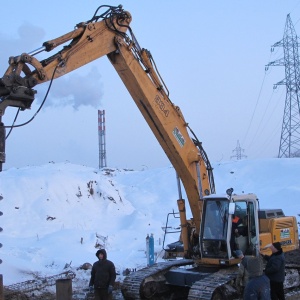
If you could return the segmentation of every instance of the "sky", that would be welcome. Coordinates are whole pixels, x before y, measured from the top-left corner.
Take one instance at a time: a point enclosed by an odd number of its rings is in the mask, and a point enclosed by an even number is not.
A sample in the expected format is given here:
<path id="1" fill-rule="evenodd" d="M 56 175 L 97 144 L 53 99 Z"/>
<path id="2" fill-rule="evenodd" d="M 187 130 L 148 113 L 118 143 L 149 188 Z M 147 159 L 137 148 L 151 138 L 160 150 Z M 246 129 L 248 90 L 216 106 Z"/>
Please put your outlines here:
<path id="1" fill-rule="evenodd" d="M 3 246 L 0 250 L 0 257 L 3 262 L 0 266 L 0 272 L 3 276 L 4 286 L 10 286 L 34 279 L 57 275 L 67 271 L 74 272 L 76 276 L 72 283 L 73 292 L 87 288 L 91 270 L 84 271 L 79 268 L 84 264 L 96 262 L 96 243 L 107 249 L 108 259 L 114 262 L 118 274 L 117 279 L 120 283 L 124 279 L 123 272 L 127 269 L 139 269 L 147 265 L 146 248 L 146 235 L 154 235 L 155 262 L 163 261 L 162 245 L 164 240 L 164 230 L 168 213 L 177 212 L 177 183 L 174 169 L 170 165 L 166 167 L 137 170 L 106 168 L 101 170 L 85 166 L 65 162 L 9 169 L 0 173 L 0 211 L 4 212 L 0 219 L 2 229 L 0 241 Z M 234 193 L 255 193 L 258 197 L 261 209 L 283 209 L 284 214 L 297 216 L 299 222 L 300 204 L 299 171 L 300 159 L 284 159 L 272 158 L 268 159 L 229 161 L 213 164 L 217 194 L 223 194 L 228 187 L 234 188 Z M 168 225 L 175 230 L 179 225 L 179 221 L 170 217 Z M 179 239 L 177 233 L 165 239 L 165 245 Z M 191 216 L 187 206 L 188 219 Z"/>
<path id="2" fill-rule="evenodd" d="M 284 67 L 272 67 L 265 71 L 265 65 L 283 56 L 283 49 L 279 47 L 271 52 L 271 46 L 282 39 L 287 15 L 290 14 L 295 30 L 299 32 L 300 0 L 272 1 L 202 1 L 192 0 L 188 2 L 173 0 L 144 2 L 125 0 L 121 3 L 110 1 L 111 5 L 121 5 L 132 14 L 131 27 L 141 47 L 150 50 L 161 75 L 169 90 L 171 102 L 180 107 L 186 120 L 202 143 L 211 161 L 215 162 L 226 161 L 237 154 L 236 149 L 239 143 L 244 155 L 251 159 L 276 157 L 278 153 L 285 98 L 285 87 L 281 86 L 274 90 L 272 86 L 284 78 Z M 132 100 L 127 90 L 105 56 L 53 82 L 49 97 L 41 111 L 28 125 L 14 129 L 6 140 L 6 162 L 2 168 L 20 167 L 55 162 L 69 162 L 94 167 L 99 166 L 98 109 L 106 111 L 106 143 L 107 165 L 111 167 L 124 167 L 138 169 L 168 166 L 169 161 Z M 0 23 L 0 65 L 3 75 L 6 70 L 8 58 L 37 49 L 46 41 L 53 39 L 73 30 L 76 24 L 90 19 L 100 4 L 107 4 L 91 0 L 74 2 L 70 0 L 62 1 L 53 0 L 46 8 L 41 1 L 32 0 L 30 5 L 24 6 L 21 0 L 5 3 Z M 36 87 L 38 93 L 31 109 L 20 113 L 16 125 L 26 122 L 34 115 L 45 95 L 48 83 Z M 6 126 L 12 125 L 16 112 L 16 108 L 8 108 L 2 120 Z M 36 56 L 39 60 L 45 57 L 43 53 Z"/>

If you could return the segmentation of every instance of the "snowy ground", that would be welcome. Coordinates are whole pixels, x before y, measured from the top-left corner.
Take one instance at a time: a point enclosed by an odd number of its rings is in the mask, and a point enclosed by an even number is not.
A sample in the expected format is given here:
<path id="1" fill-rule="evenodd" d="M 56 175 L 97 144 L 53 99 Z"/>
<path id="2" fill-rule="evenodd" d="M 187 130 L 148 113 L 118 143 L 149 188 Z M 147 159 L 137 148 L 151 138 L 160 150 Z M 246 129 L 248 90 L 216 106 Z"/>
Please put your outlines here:
<path id="1" fill-rule="evenodd" d="M 0 266 L 4 285 L 7 286 L 32 279 L 56 275 L 68 270 L 76 273 L 76 278 L 72 282 L 74 289 L 87 287 L 91 270 L 81 270 L 81 266 L 86 263 L 92 264 L 96 260 L 95 253 L 98 246 L 105 247 L 108 253 L 108 258 L 115 263 L 118 274 L 117 281 L 123 281 L 125 269 L 139 269 L 147 265 L 145 249 L 147 234 L 154 234 L 157 260 L 161 260 L 162 254 L 163 230 L 168 212 L 177 211 L 176 202 L 178 197 L 175 170 L 171 167 L 142 170 L 142 171 L 111 169 L 98 170 L 93 168 L 67 163 L 51 163 L 41 166 L 33 166 L 20 169 L 9 169 L 0 173 L 0 210 L 4 213 L 0 218 L 0 225 L 3 229 L 0 236 L 0 242 L 4 245 L 0 250 L 0 257 L 3 261 Z M 300 172 L 300 159 L 290 159 L 246 160 L 213 164 L 217 192 L 222 193 L 229 187 L 233 187 L 237 193 L 246 192 L 257 193 L 261 208 L 282 208 L 287 216 L 300 214 Z"/>

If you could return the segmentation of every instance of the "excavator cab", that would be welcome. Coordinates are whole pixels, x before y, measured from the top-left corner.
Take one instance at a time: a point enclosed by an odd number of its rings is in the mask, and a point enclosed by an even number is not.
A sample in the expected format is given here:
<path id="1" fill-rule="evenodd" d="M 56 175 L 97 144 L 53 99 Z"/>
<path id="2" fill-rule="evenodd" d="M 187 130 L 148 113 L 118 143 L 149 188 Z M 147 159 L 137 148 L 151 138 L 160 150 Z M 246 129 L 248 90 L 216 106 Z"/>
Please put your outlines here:
<path id="1" fill-rule="evenodd" d="M 202 225 L 200 231 L 200 240 L 199 244 L 200 248 L 201 258 L 205 260 L 214 259 L 221 264 L 227 264 L 230 260 L 235 258 L 235 251 L 239 249 L 243 251 L 244 254 L 253 255 L 257 255 L 258 253 L 259 232 L 258 217 L 258 208 L 256 196 L 252 194 L 247 195 L 228 197 L 226 196 L 217 197 L 216 195 L 211 195 L 204 198 Z"/>
<path id="2" fill-rule="evenodd" d="M 229 202 L 227 198 L 211 198 L 207 199 L 204 203 L 204 209 L 203 224 L 200 239 L 201 243 L 200 244 L 202 256 L 204 258 L 220 258 L 224 259 L 228 258 L 229 252 L 229 246 L 227 242 L 228 225 L 229 215 L 228 211 L 229 209 Z"/>

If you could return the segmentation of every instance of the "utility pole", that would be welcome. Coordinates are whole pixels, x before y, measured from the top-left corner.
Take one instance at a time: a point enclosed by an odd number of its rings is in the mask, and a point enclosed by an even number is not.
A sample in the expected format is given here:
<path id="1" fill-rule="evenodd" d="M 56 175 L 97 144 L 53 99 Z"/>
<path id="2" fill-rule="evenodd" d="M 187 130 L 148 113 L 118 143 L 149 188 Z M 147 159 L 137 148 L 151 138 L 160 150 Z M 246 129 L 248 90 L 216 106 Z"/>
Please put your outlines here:
<path id="1" fill-rule="evenodd" d="M 276 43 L 271 48 L 272 53 L 275 47 L 283 47 L 284 51 L 284 58 L 279 59 L 266 65 L 266 70 L 270 66 L 285 66 L 285 79 L 282 80 L 274 85 L 274 90 L 279 85 L 286 85 L 286 97 L 281 134 L 278 158 L 290 158 L 300 155 L 300 126 L 299 93 L 299 84 L 300 80 L 298 46 L 298 38 L 293 25 L 289 13 L 287 16 L 283 38 L 282 40 Z"/>
<path id="2" fill-rule="evenodd" d="M 244 149 L 241 148 L 239 143 L 239 139 L 237 142 L 237 144 L 236 148 L 232 151 L 236 153 L 233 157 L 232 155 L 231 158 L 236 158 L 237 160 L 241 160 L 243 158 L 247 158 L 247 156 L 242 154 L 243 151 L 244 153 Z"/>

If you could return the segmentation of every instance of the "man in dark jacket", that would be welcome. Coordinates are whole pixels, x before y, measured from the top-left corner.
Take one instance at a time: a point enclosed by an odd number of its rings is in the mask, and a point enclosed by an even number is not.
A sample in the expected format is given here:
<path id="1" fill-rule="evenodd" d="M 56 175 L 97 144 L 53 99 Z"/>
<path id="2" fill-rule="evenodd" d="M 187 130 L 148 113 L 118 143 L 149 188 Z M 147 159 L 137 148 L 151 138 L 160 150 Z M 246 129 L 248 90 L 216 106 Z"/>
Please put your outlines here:
<path id="1" fill-rule="evenodd" d="M 255 257 L 257 256 L 244 256 L 241 250 L 236 250 L 237 256 L 242 259 L 240 264 L 240 268 L 238 276 L 236 282 L 238 290 L 241 291 L 239 288 L 241 282 L 240 281 L 241 277 L 243 277 L 245 286 L 243 296 L 243 300 L 270 300 L 270 284 L 269 279 L 263 272 L 263 259 L 261 256 Z"/>
<path id="2" fill-rule="evenodd" d="M 94 287 L 95 300 L 110 300 L 111 296 L 116 277 L 116 273 L 114 264 L 109 260 L 107 258 L 107 254 L 105 249 L 101 249 L 96 252 L 96 256 L 97 256 L 99 260 L 93 264 L 89 285 L 90 289 Z"/>
<path id="3" fill-rule="evenodd" d="M 271 300 L 285 300 L 283 282 L 284 284 L 285 276 L 285 260 L 282 248 L 280 242 L 277 242 L 270 245 L 270 248 L 272 252 L 271 256 L 266 255 L 262 256 L 267 260 L 267 263 L 265 269 L 265 274 L 269 277 L 270 281 L 271 295 Z"/>

